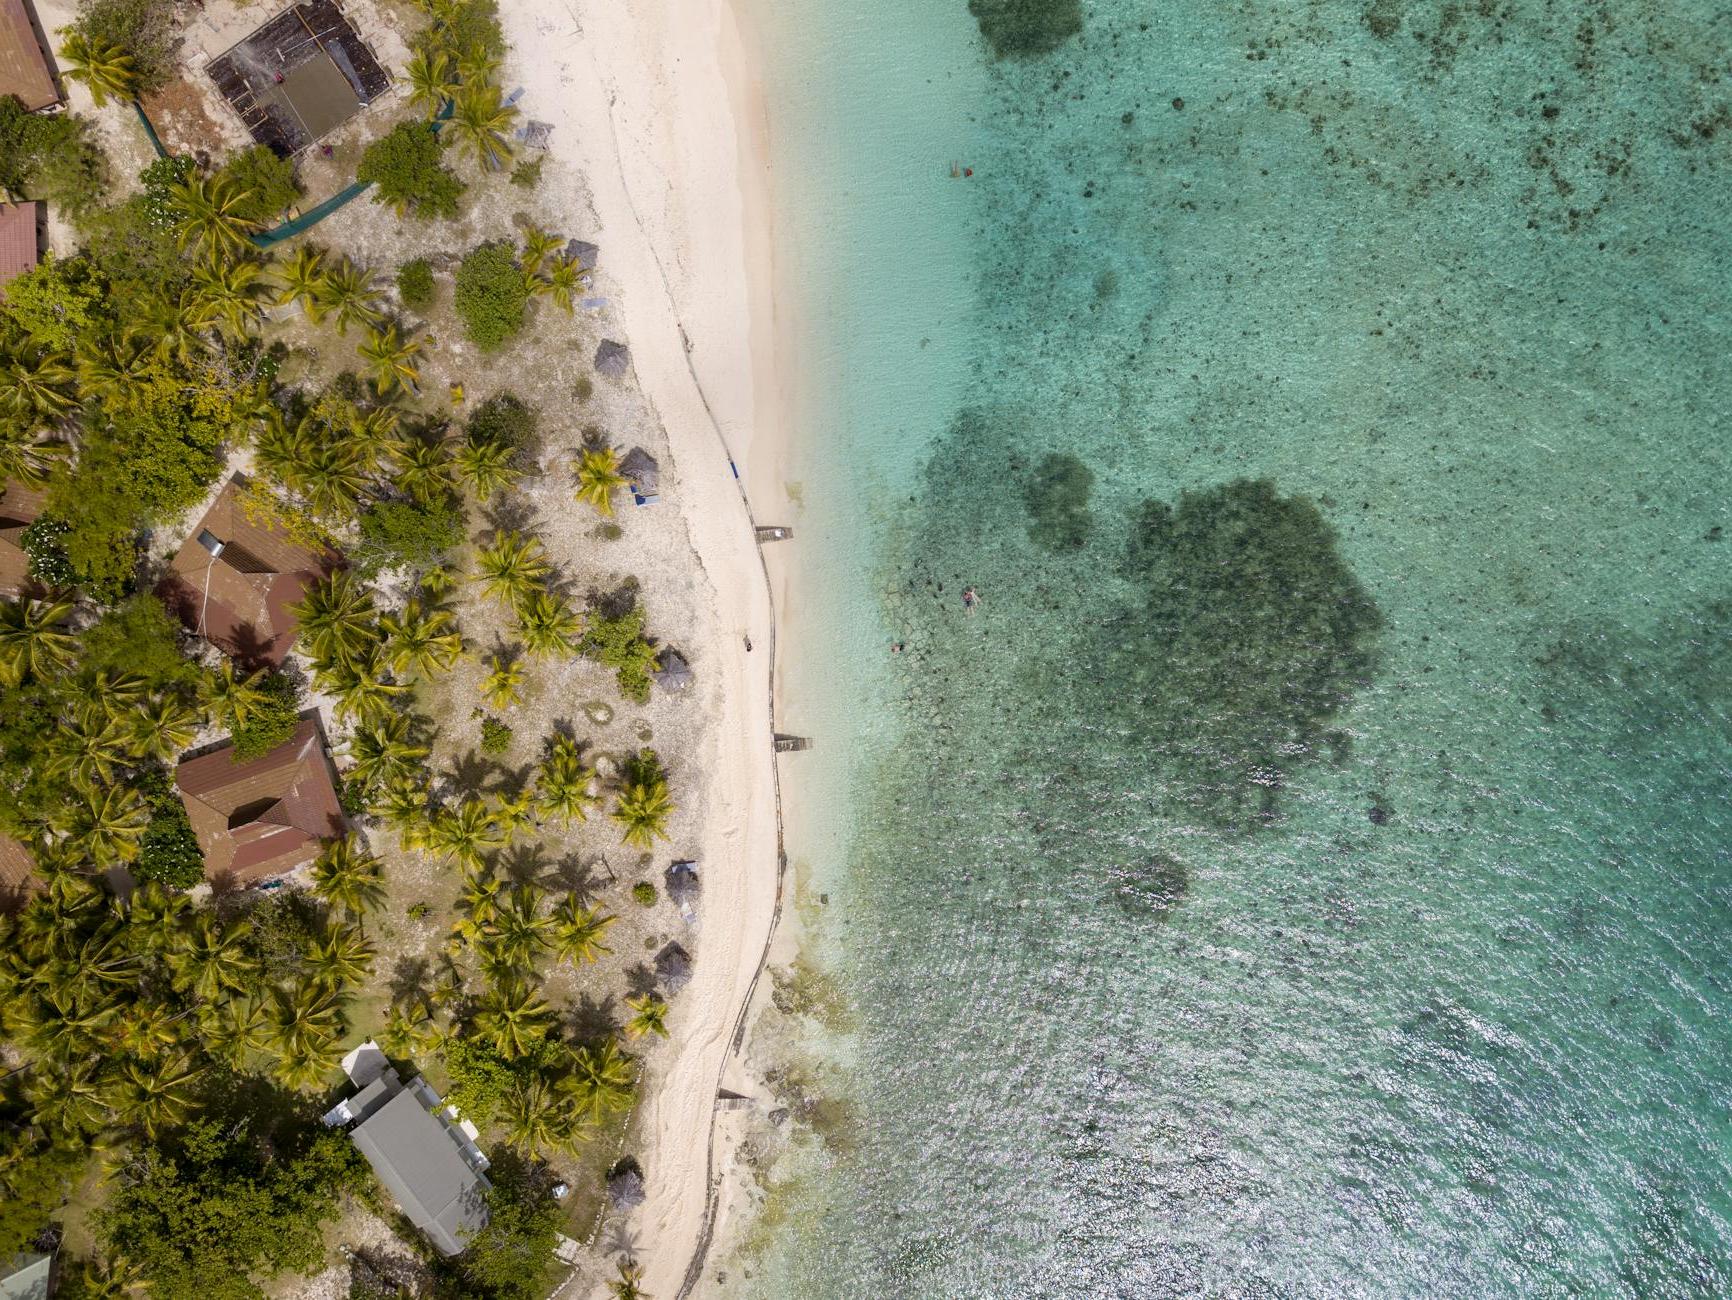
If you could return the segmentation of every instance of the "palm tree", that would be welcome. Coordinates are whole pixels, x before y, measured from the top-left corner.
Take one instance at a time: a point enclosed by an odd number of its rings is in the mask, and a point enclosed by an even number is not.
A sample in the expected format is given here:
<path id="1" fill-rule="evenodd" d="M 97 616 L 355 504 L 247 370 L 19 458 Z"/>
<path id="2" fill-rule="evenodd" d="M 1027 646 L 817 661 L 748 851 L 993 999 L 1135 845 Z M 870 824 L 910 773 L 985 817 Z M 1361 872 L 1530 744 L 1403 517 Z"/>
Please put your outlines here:
<path id="1" fill-rule="evenodd" d="M 298 487 L 303 478 L 303 467 L 314 449 L 315 431 L 310 422 L 303 420 L 291 425 L 277 408 L 272 405 L 265 413 L 262 424 L 254 435 L 254 463 L 259 472 L 287 486 Z"/>
<path id="2" fill-rule="evenodd" d="M 454 489 L 451 473 L 451 458 L 443 444 L 436 440 L 413 438 L 401 442 L 394 448 L 393 457 L 398 466 L 397 483 L 424 506 L 452 496 Z"/>
<path id="3" fill-rule="evenodd" d="M 193 271 L 183 298 L 192 310 L 200 328 L 225 327 L 230 337 L 238 342 L 264 315 L 260 299 L 265 287 L 258 281 L 262 271 L 260 263 L 251 259 L 226 258 L 212 248 Z"/>
<path id="4" fill-rule="evenodd" d="M 353 835 L 326 842 L 312 867 L 312 877 L 317 892 L 329 905 L 346 913 L 359 923 L 366 913 L 382 904 L 386 896 L 381 863 L 364 849 Z M 406 725 L 407 720 L 394 715 Z"/>
<path id="5" fill-rule="evenodd" d="M 47 1061 L 38 1063 L 27 1079 L 25 1094 L 31 1108 L 31 1121 L 47 1132 L 74 1137 L 83 1137 L 101 1130 L 106 1124 L 110 1108 L 111 1081 L 104 1073 L 105 1062 L 97 1057 L 86 1056 L 81 1059 L 63 1062 Z"/>
<path id="6" fill-rule="evenodd" d="M 434 1050 L 441 1035 L 430 1013 L 424 1008 L 406 1009 L 400 1006 L 392 1008 L 384 1028 L 379 1037 L 380 1044 L 390 1056 L 410 1059 L 419 1053 Z"/>
<path id="7" fill-rule="evenodd" d="M 502 1056 L 513 1059 L 523 1056 L 545 1035 L 554 1018 L 554 1011 L 533 989 L 520 981 L 509 980 L 494 987 L 481 1002 L 475 1014 L 474 1025 L 477 1032 L 490 1039 Z"/>
<path id="8" fill-rule="evenodd" d="M 489 707 L 501 712 L 508 710 L 520 702 L 523 673 L 522 662 L 515 660 L 508 660 L 500 656 L 495 656 L 489 661 L 490 671 L 481 684 L 481 694 L 484 701 Z"/>
<path id="9" fill-rule="evenodd" d="M 460 148 L 472 154 L 479 165 L 488 170 L 499 170 L 511 156 L 512 149 L 506 134 L 517 117 L 516 107 L 505 104 L 498 88 L 484 83 L 470 83 L 458 88 L 449 127 Z"/>
<path id="10" fill-rule="evenodd" d="M 642 1270 L 636 1262 L 628 1259 L 618 1262 L 619 1279 L 607 1283 L 614 1300 L 653 1300 L 650 1296 L 641 1289 Z"/>
<path id="11" fill-rule="evenodd" d="M 505 604 L 515 605 L 530 593 L 550 571 L 540 541 L 533 536 L 525 537 L 514 531 L 500 533 L 492 546 L 483 549 L 477 557 L 478 579 L 485 594 Z"/>
<path id="12" fill-rule="evenodd" d="M 369 648 L 377 643 L 376 611 L 372 600 L 346 569 L 339 571 L 310 588 L 304 601 L 289 608 L 314 656 L 324 662 L 345 663 L 364 656 Z"/>
<path id="13" fill-rule="evenodd" d="M 613 494 L 628 482 L 620 470 L 620 457 L 612 447 L 589 447 L 581 452 L 574 468 L 578 486 L 575 496 L 576 500 L 590 504 L 603 516 L 611 516 L 613 512 Z"/>
<path id="14" fill-rule="evenodd" d="M 125 913 L 129 940 L 135 948 L 147 953 L 164 953 L 177 944 L 192 906 L 191 901 L 186 895 L 166 889 L 160 882 L 148 881 L 135 890 L 127 903 Z"/>
<path id="15" fill-rule="evenodd" d="M 182 1044 L 181 1014 L 168 1004 L 157 1000 L 145 1000 L 132 1004 L 114 1023 L 111 1033 L 112 1049 L 119 1054 L 155 1061 Z"/>
<path id="16" fill-rule="evenodd" d="M 137 1060 L 127 1060 L 122 1063 L 112 1094 L 113 1107 L 123 1121 L 141 1128 L 148 1137 L 155 1138 L 159 1132 L 182 1122 L 192 1112 L 192 1089 L 200 1071 L 187 1058 L 154 1065 Z"/>
<path id="17" fill-rule="evenodd" d="M 364 788 L 373 788 L 413 779 L 423 771 L 423 760 L 430 754 L 427 747 L 415 744 L 410 739 L 412 722 L 408 714 L 393 712 L 368 726 L 358 729 L 349 742 L 349 755 L 352 761 L 351 774 Z"/>
<path id="18" fill-rule="evenodd" d="M 346 1028 L 343 1000 L 337 989 L 313 980 L 305 980 L 293 987 L 272 987 L 265 1009 L 263 1029 L 266 1042 L 284 1057 L 309 1057 L 338 1040 Z"/>
<path id="19" fill-rule="evenodd" d="M 131 742 L 136 752 L 161 762 L 169 762 L 188 747 L 196 736 L 201 720 L 199 712 L 179 694 L 164 692 L 153 696 L 136 706 L 131 715 L 132 733 Z"/>
<path id="20" fill-rule="evenodd" d="M 520 260 L 523 269 L 528 276 L 536 276 L 550 257 L 562 247 L 564 241 L 561 236 L 534 226 L 527 226 L 524 231 L 524 244 Z"/>
<path id="21" fill-rule="evenodd" d="M 223 176 L 207 177 L 192 175 L 185 182 L 170 187 L 168 205 L 174 217 L 178 240 L 182 247 L 192 244 L 202 252 L 235 254 L 251 250 L 250 234 L 258 228 L 258 223 L 240 214 L 240 209 L 252 195 Z"/>
<path id="22" fill-rule="evenodd" d="M 324 292 L 325 278 L 324 251 L 309 244 L 303 244 L 297 248 L 292 258 L 274 268 L 274 274 L 280 285 L 278 304 L 283 305 L 299 302 L 310 320 L 316 324 L 323 316 L 322 296 Z"/>
<path id="23" fill-rule="evenodd" d="M 73 605 L 70 600 L 46 601 L 25 598 L 12 602 L 0 602 L 0 682 L 15 687 L 32 677 L 40 679 L 69 668 L 73 660 L 77 639 L 60 628 L 73 611 Z"/>
<path id="24" fill-rule="evenodd" d="M 575 638 L 582 632 L 582 620 L 570 607 L 564 598 L 541 589 L 518 604 L 516 610 L 524 646 L 530 653 L 549 655 L 571 654 Z"/>
<path id="25" fill-rule="evenodd" d="M 132 755 L 132 728 L 120 717 L 110 715 L 95 701 L 76 707 L 71 718 L 64 721 L 48 742 L 50 757 L 45 766 L 49 774 L 66 776 L 76 785 L 88 788 L 112 782 L 115 768 L 126 762 Z"/>
<path id="26" fill-rule="evenodd" d="M 333 698 L 335 715 L 344 719 L 354 718 L 365 724 L 377 723 L 392 715 L 396 698 L 408 691 L 407 685 L 385 680 L 376 675 L 377 663 L 360 661 L 352 664 L 338 664 L 320 673 L 320 688 Z"/>
<path id="27" fill-rule="evenodd" d="M 14 480 L 29 488 L 40 489 L 46 485 L 52 469 L 68 452 L 67 444 L 54 440 L 44 431 L 10 430 L 0 436 L 0 481 Z"/>
<path id="28" fill-rule="evenodd" d="M 574 966 L 595 962 L 599 957 L 612 951 L 602 940 L 607 928 L 618 918 L 602 912 L 599 906 L 584 907 L 575 894 L 568 894 L 553 913 L 553 948 L 556 959 L 569 962 Z"/>
<path id="29" fill-rule="evenodd" d="M 378 626 L 385 638 L 387 659 L 394 673 L 401 675 L 413 673 L 429 677 L 449 671 L 462 653 L 462 641 L 454 616 L 446 610 L 425 607 L 418 598 L 410 598 L 399 613 L 381 615 Z"/>
<path id="30" fill-rule="evenodd" d="M 557 1151 L 570 1149 L 577 1134 L 577 1115 L 568 1099 L 562 1095 L 539 1074 L 518 1081 L 504 1094 L 500 1116 L 508 1143 L 532 1159 Z"/>
<path id="31" fill-rule="evenodd" d="M 76 402 L 76 372 L 66 353 L 25 345 L 12 350 L 0 366 L 0 411 L 25 421 L 57 418 L 70 410 Z"/>
<path id="32" fill-rule="evenodd" d="M 573 1053 L 571 1073 L 564 1083 L 582 1113 L 597 1117 L 629 1109 L 633 1101 L 635 1070 L 632 1060 L 619 1050 L 616 1040 L 610 1037 L 600 1044 L 580 1047 Z"/>
<path id="33" fill-rule="evenodd" d="M 410 107 L 425 113 L 430 118 L 437 114 L 450 94 L 453 84 L 451 63 L 448 55 L 442 51 L 424 51 L 411 58 L 405 69 L 405 76 L 410 89 Z"/>
<path id="34" fill-rule="evenodd" d="M 501 793 L 496 794 L 495 818 L 508 844 L 513 843 L 518 834 L 536 825 L 537 804 L 533 790 L 525 789 L 514 797 Z"/>
<path id="35" fill-rule="evenodd" d="M 622 826 L 622 838 L 625 843 L 644 849 L 650 849 L 656 839 L 667 839 L 666 824 L 674 810 L 664 770 L 653 751 L 646 749 L 626 766 L 625 778 L 616 795 L 615 807 L 609 816 Z"/>
<path id="36" fill-rule="evenodd" d="M 148 335 L 136 328 L 129 328 L 119 333 L 84 333 L 79 337 L 76 359 L 79 386 L 87 396 L 99 397 L 109 404 L 124 404 L 130 394 L 129 390 L 147 375 L 153 363 L 153 345 Z"/>
<path id="37" fill-rule="evenodd" d="M 358 345 L 357 351 L 368 364 L 369 370 L 380 393 L 387 394 L 399 387 L 418 394 L 419 371 L 415 363 L 424 346 L 423 340 L 403 336 L 396 322 L 390 322 L 382 328 L 371 328 L 365 341 Z"/>
<path id="38" fill-rule="evenodd" d="M 626 1003 L 635 1013 L 625 1026 L 627 1033 L 634 1037 L 652 1033 L 665 1038 L 669 1035 L 665 1025 L 668 1004 L 654 993 L 647 993 L 638 997 L 626 999 Z"/>
<path id="39" fill-rule="evenodd" d="M 305 952 L 306 965 L 311 978 L 315 983 L 328 988 L 339 988 L 362 981 L 371 970 L 376 951 L 357 927 L 330 926 L 321 938 L 312 939 Z"/>
<path id="40" fill-rule="evenodd" d="M 335 267 L 326 272 L 318 301 L 322 309 L 333 314 L 339 333 L 345 335 L 349 325 L 356 322 L 369 326 L 376 324 L 382 317 L 380 306 L 382 295 L 369 274 L 344 256 Z"/>
<path id="41" fill-rule="evenodd" d="M 428 830 L 428 845 L 434 852 L 453 860 L 463 867 L 480 867 L 485 852 L 502 846 L 504 840 L 493 815 L 484 802 L 471 796 L 466 798 L 454 809 L 444 809 L 436 816 Z"/>
<path id="42" fill-rule="evenodd" d="M 238 1069 L 245 1060 L 248 1053 L 261 1047 L 264 1022 L 264 1009 L 259 1002 L 235 997 L 231 997 L 214 1010 L 199 1016 L 199 1034 L 203 1047 L 216 1060 Z"/>
<path id="43" fill-rule="evenodd" d="M 398 778 L 388 782 L 369 806 L 369 811 L 398 833 L 400 845 L 404 850 L 424 846 L 431 828 L 427 808 L 427 792 L 424 782 L 411 778 Z"/>
<path id="44" fill-rule="evenodd" d="M 503 883 L 487 869 L 478 867 L 465 870 L 463 888 L 457 901 L 460 916 L 452 928 L 453 938 L 466 943 L 479 942 L 496 915 Z"/>
<path id="45" fill-rule="evenodd" d="M 519 473 L 513 464 L 516 450 L 502 442 L 494 439 L 468 440 L 454 456 L 455 467 L 462 480 L 470 486 L 479 500 L 485 502 L 515 481 Z"/>
<path id="46" fill-rule="evenodd" d="M 116 785 L 100 790 L 90 790 L 86 796 L 86 802 L 75 809 L 72 834 L 87 855 L 101 868 L 135 860 L 151 816 L 150 809 L 138 791 L 130 787 Z"/>
<path id="47" fill-rule="evenodd" d="M 361 446 L 352 440 L 324 437 L 314 434 L 307 442 L 301 459 L 294 469 L 293 485 L 298 487 L 313 512 L 327 519 L 344 522 L 354 515 L 360 494 L 368 484 L 369 472 Z"/>
<path id="48" fill-rule="evenodd" d="M 110 95 L 125 100 L 136 96 L 137 74 L 134 59 L 119 46 L 98 37 L 93 39 L 74 29 L 67 36 L 59 50 L 66 75 L 85 83 L 97 108 L 105 107 Z"/>
<path id="49" fill-rule="evenodd" d="M 488 964 L 496 969 L 512 972 L 531 972 L 538 956 L 549 947 L 553 920 L 540 912 L 541 892 L 533 887 L 519 885 L 511 890 L 493 909 L 491 919 L 478 927 L 485 948 Z"/>
<path id="50" fill-rule="evenodd" d="M 569 314 L 573 312 L 576 294 L 581 287 L 582 266 L 578 259 L 561 256 L 554 259 L 549 268 L 546 278 L 546 287 L 556 303 Z"/>
<path id="51" fill-rule="evenodd" d="M 276 1079 L 287 1087 L 297 1090 L 312 1090 L 323 1082 L 337 1067 L 342 1055 L 341 1043 L 336 1036 L 315 1038 L 283 1052 L 278 1061 L 274 1072 Z"/>
<path id="52" fill-rule="evenodd" d="M 539 808 L 545 815 L 558 818 L 563 826 L 587 820 L 587 807 L 598 800 L 591 792 L 591 785 L 595 778 L 595 770 L 583 763 L 576 743 L 568 737 L 556 735 L 538 769 L 535 788 Z"/>
<path id="53" fill-rule="evenodd" d="M 237 673 L 233 661 L 224 659 L 219 667 L 208 671 L 203 678 L 203 693 L 206 708 L 223 724 L 235 730 L 243 729 L 275 698 L 264 685 L 266 674 L 262 669 L 251 674 Z"/>
<path id="54" fill-rule="evenodd" d="M 174 973 L 175 986 L 204 1001 L 211 1001 L 228 994 L 246 992 L 260 969 L 249 945 L 250 926 L 244 920 L 225 924 L 211 911 L 202 910 L 194 915 L 184 935 L 169 953 L 169 964 Z"/>

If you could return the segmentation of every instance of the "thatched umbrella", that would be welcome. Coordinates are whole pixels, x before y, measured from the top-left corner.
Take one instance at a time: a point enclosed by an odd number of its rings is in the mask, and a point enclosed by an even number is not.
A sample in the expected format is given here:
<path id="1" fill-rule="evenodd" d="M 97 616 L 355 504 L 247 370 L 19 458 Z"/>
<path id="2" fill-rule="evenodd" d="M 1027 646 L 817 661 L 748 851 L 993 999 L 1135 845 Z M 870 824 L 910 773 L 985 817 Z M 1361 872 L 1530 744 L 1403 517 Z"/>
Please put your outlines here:
<path id="1" fill-rule="evenodd" d="M 640 447 L 634 447 L 620 461 L 620 471 L 631 483 L 634 488 L 644 494 L 653 494 L 659 491 L 659 463 Z"/>
<path id="2" fill-rule="evenodd" d="M 569 241 L 564 251 L 566 257 L 577 261 L 584 271 L 592 270 L 597 266 L 599 259 L 599 246 L 593 243 L 575 239 Z"/>
<path id="3" fill-rule="evenodd" d="M 665 873 L 665 886 L 667 895 L 676 905 L 684 907 L 696 904 L 701 888 L 695 863 L 689 860 L 676 862 Z"/>
<path id="4" fill-rule="evenodd" d="M 651 675 L 656 684 L 665 690 L 672 692 L 683 691 L 693 683 L 694 676 L 689 666 L 680 654 L 670 649 L 664 649 L 659 657 L 658 666 Z"/>
<path id="5" fill-rule="evenodd" d="M 634 1158 L 626 1157 L 616 1164 L 609 1173 L 607 1179 L 609 1202 L 616 1211 L 628 1210 L 642 1204 L 646 1198 L 646 1190 L 643 1172 Z"/>
<path id="6" fill-rule="evenodd" d="M 658 954 L 655 961 L 657 977 L 670 995 L 677 994 L 692 979 L 692 959 L 685 949 L 676 942 L 669 942 Z"/>
<path id="7" fill-rule="evenodd" d="M 630 364 L 630 355 L 628 347 L 623 343 L 604 339 L 599 345 L 595 354 L 594 366 L 597 371 L 612 377 L 622 377 L 627 371 Z"/>

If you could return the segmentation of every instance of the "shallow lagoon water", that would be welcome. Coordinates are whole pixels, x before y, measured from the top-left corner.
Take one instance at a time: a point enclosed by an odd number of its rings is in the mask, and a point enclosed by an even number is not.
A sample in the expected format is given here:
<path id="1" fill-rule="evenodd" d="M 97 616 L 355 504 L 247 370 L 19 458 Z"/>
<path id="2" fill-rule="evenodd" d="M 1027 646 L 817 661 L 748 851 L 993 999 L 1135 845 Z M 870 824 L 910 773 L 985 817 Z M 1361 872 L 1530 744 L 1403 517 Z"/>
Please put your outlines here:
<path id="1" fill-rule="evenodd" d="M 1089 4 L 1082 34 L 1045 58 L 993 64 L 963 6 L 763 0 L 784 280 L 799 287 L 808 446 L 797 470 L 806 568 L 786 714 L 817 737 L 792 854 L 825 895 L 812 946 L 854 1003 L 853 1032 L 810 1044 L 834 1063 L 857 1119 L 843 1147 L 803 1163 L 789 1223 L 743 1286 L 767 1296 L 1705 1296 L 1732 1292 L 1732 800 L 1732 543 L 1726 266 L 1732 34 L 1707 6 Z M 1212 499 L 1245 479 L 1322 521 L 1293 535 L 1252 509 L 1241 551 L 1224 539 L 1161 561 L 1190 595 L 1156 608 L 1131 546 L 1144 503 Z M 1340 571 L 1376 610 L 1345 657 L 1331 652 L 1329 599 L 1297 598 L 1288 624 L 1256 576 Z M 1224 620 L 1189 641 L 1158 616 L 1177 607 Z M 1299 724 L 1278 733 L 1246 724 L 1291 695 Z M 1209 602 L 1191 590 L 1203 571 L 1230 574 Z"/>

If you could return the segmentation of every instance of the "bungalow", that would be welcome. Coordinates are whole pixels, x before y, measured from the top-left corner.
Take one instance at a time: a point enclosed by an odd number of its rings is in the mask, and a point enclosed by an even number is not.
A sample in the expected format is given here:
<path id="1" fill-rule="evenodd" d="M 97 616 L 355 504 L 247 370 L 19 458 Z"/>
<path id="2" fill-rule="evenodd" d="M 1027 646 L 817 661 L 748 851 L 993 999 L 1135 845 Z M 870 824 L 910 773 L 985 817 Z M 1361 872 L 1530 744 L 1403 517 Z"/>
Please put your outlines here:
<path id="1" fill-rule="evenodd" d="M 48 59 L 40 26 L 26 0 L 0 0 L 0 97 L 16 96 L 28 111 L 35 112 L 58 105 L 62 100 Z"/>
<path id="2" fill-rule="evenodd" d="M 240 493 L 247 480 L 237 474 L 226 485 L 170 563 L 169 573 L 156 592 L 190 630 L 206 638 L 231 657 L 248 665 L 281 665 L 299 629 L 291 607 L 303 599 L 309 588 L 335 568 L 338 556 L 304 546 L 267 519 L 250 517 Z"/>
<path id="3" fill-rule="evenodd" d="M 15 839 L 0 833 L 0 911 L 13 911 L 22 906 L 30 894 L 42 889 L 42 882 L 35 872 L 35 861 L 27 846 Z"/>
<path id="4" fill-rule="evenodd" d="M 27 487 L 17 481 L 7 480 L 0 487 L 0 594 L 16 596 L 30 585 L 29 555 L 21 548 L 24 531 L 41 515 L 46 502 L 45 493 Z"/>
<path id="5" fill-rule="evenodd" d="M 45 206 L 33 200 L 13 203 L 0 203 L 0 296 L 3 296 L 4 286 L 16 277 L 38 266 L 42 244 L 42 229 L 45 218 Z"/>
<path id="6" fill-rule="evenodd" d="M 421 1076 L 404 1084 L 375 1044 L 367 1043 L 343 1062 L 358 1090 L 323 1117 L 325 1125 L 335 1128 L 350 1124 L 349 1135 L 402 1210 L 443 1256 L 457 1255 L 488 1220 L 485 1192 L 492 1186 L 484 1175 L 489 1162 L 473 1141 L 473 1129 L 441 1114 L 442 1101 Z"/>
<path id="7" fill-rule="evenodd" d="M 238 762 L 231 743 L 179 764 L 175 781 L 205 860 L 206 877 L 230 885 L 249 885 L 287 873 L 315 858 L 323 841 L 344 835 L 345 825 L 330 763 L 317 720 L 304 719 L 287 742 L 258 759 Z"/>

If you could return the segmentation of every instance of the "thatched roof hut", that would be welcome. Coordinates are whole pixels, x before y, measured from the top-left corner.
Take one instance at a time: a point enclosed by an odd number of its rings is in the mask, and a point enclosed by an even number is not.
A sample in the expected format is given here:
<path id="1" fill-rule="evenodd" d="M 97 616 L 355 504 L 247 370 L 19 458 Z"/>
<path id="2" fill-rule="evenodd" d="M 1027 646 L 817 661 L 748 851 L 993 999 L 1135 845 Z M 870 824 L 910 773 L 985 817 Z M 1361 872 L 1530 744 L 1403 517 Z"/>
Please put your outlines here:
<path id="1" fill-rule="evenodd" d="M 621 459 L 619 470 L 630 482 L 635 490 L 645 494 L 659 491 L 659 463 L 640 447 L 635 447 Z"/>
<path id="2" fill-rule="evenodd" d="M 581 269 L 586 271 L 594 269 L 598 265 L 600 249 L 595 243 L 574 239 L 569 241 L 564 251 L 564 256 L 577 261 Z"/>
<path id="3" fill-rule="evenodd" d="M 669 692 L 680 692 L 688 688 L 695 679 L 690 667 L 679 653 L 670 649 L 664 649 L 658 659 L 658 667 L 650 674 L 658 686 Z"/>
<path id="4" fill-rule="evenodd" d="M 646 1198 L 646 1187 L 642 1170 L 636 1161 L 628 1157 L 614 1166 L 607 1178 L 608 1195 L 611 1206 L 617 1211 L 629 1210 L 642 1204 Z"/>
<path id="5" fill-rule="evenodd" d="M 611 377 L 622 377 L 630 367 L 630 353 L 626 344 L 612 340 L 604 339 L 598 346 L 594 359 L 594 366 L 597 371 Z"/>
<path id="6" fill-rule="evenodd" d="M 692 960 L 689 953 L 676 942 L 669 942 L 658 954 L 655 961 L 655 967 L 658 979 L 670 995 L 676 994 L 688 984 L 692 977 Z"/>

